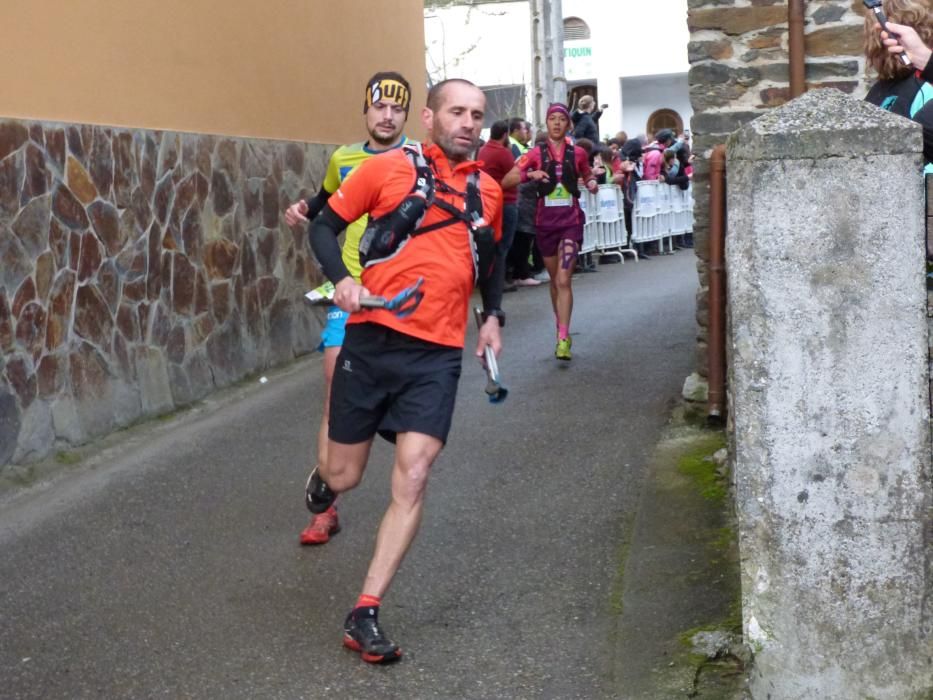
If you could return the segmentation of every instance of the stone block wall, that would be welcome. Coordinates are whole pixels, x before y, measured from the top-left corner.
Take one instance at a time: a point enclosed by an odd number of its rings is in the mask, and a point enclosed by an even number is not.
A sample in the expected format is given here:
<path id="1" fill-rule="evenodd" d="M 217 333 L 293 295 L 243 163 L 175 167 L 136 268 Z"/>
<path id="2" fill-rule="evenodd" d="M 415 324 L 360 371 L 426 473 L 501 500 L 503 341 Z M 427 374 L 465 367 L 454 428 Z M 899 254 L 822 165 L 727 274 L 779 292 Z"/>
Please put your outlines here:
<path id="1" fill-rule="evenodd" d="M 0 466 L 31 461 L 68 446 L 80 444 L 146 417 L 172 411 L 250 374 L 312 350 L 317 341 L 319 318 L 302 300 L 303 292 L 321 282 L 303 234 L 286 228 L 282 213 L 289 202 L 320 185 L 332 147 L 289 142 L 5 119 L 0 122 Z"/>
<path id="2" fill-rule="evenodd" d="M 709 305 L 708 295 L 709 156 L 714 145 L 726 142 L 726 136 L 769 109 L 783 104 L 790 99 L 788 49 L 788 3 L 780 0 L 688 0 L 690 92 L 694 114 L 691 125 L 697 157 L 694 179 L 696 248 L 700 286 L 697 295 L 697 318 L 699 329 L 697 363 L 700 374 L 705 377 L 708 369 L 707 350 Z M 859 98 L 863 97 L 872 80 L 865 75 L 865 61 L 862 50 L 864 4 L 860 1 L 809 0 L 806 4 L 806 77 L 809 88 L 833 87 Z"/>

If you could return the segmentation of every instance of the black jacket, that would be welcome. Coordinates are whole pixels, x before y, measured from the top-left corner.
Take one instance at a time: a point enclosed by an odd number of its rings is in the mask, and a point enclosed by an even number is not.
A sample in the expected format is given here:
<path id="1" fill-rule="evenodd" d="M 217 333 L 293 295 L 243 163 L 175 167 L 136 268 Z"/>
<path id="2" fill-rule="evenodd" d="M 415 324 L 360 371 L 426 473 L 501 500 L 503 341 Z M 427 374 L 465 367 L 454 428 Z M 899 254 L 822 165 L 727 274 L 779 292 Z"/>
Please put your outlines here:
<path id="1" fill-rule="evenodd" d="M 923 154 L 925 165 L 929 166 L 933 161 L 933 84 L 912 73 L 909 77 L 899 80 L 880 80 L 873 85 L 865 99 L 870 102 L 896 114 L 907 117 L 919 123 L 923 128 Z M 930 65 L 928 65 L 924 77 L 930 72 Z"/>
<path id="2" fill-rule="evenodd" d="M 585 112 L 579 112 L 579 117 L 573 130 L 573 137 L 576 141 L 581 138 L 585 138 L 596 144 L 599 140 L 598 129 L 594 120 L 590 114 Z"/>

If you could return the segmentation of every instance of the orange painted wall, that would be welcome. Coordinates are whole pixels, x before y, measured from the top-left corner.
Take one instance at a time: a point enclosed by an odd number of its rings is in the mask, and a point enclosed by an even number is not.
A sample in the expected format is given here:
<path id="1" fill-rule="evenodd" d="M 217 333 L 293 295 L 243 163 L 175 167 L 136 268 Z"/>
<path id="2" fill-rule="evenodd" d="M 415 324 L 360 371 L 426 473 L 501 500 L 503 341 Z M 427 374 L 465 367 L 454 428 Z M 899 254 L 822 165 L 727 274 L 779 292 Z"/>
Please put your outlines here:
<path id="1" fill-rule="evenodd" d="M 3 0 L 0 40 L 4 60 L 0 61 L 0 116 L 281 139 L 336 144 L 362 139 L 363 82 L 377 70 L 399 70 L 413 83 L 413 106 L 424 105 L 425 79 L 422 0 L 140 0 Z M 410 120 L 410 133 L 416 137 L 417 118 Z"/>

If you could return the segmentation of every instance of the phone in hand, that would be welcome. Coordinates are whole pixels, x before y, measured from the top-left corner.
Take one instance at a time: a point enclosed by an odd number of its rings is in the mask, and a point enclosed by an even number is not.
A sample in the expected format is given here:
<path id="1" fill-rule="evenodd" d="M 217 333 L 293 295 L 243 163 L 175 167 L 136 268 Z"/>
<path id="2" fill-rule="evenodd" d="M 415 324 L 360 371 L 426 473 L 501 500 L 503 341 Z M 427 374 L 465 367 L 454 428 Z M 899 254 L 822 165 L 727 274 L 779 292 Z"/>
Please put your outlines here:
<path id="1" fill-rule="evenodd" d="M 889 33 L 893 38 L 899 38 L 897 34 L 889 31 L 886 26 L 887 20 L 883 10 L 883 4 L 882 0 L 863 0 L 865 7 L 873 12 L 876 20 L 881 28 Z M 906 66 L 912 65 L 909 58 L 903 51 L 899 55 L 901 62 Z"/>

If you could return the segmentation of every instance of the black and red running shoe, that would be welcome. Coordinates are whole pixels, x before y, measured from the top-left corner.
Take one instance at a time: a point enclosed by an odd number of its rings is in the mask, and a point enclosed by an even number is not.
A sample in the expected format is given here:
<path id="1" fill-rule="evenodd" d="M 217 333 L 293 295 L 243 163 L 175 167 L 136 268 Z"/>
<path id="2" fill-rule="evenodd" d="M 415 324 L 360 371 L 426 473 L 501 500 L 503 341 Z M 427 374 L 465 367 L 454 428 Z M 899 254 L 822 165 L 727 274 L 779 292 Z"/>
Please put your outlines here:
<path id="1" fill-rule="evenodd" d="M 401 658 L 402 652 L 398 645 L 388 639 L 378 623 L 377 608 L 357 608 L 347 616 L 344 626 L 344 646 L 354 651 L 360 652 L 363 661 L 376 664 L 392 662 Z"/>

